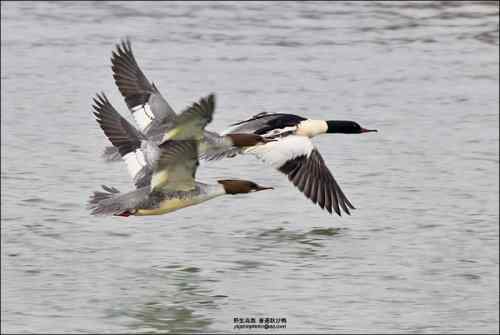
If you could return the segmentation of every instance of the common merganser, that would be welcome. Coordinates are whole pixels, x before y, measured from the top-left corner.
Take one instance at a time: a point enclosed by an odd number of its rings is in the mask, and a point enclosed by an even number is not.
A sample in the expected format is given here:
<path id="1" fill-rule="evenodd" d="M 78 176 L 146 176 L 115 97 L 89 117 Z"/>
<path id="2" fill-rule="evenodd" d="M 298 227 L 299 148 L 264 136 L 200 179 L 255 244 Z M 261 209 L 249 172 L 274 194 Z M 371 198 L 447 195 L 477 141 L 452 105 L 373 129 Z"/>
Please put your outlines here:
<path id="1" fill-rule="evenodd" d="M 128 154 L 139 151 L 144 159 L 128 165 L 129 171 L 134 180 L 137 180 L 137 175 L 140 171 L 149 169 L 148 160 L 152 163 L 151 176 L 147 185 L 139 186 L 136 190 L 122 194 L 115 187 L 102 186 L 105 192 L 95 191 L 89 200 L 88 207 L 93 215 L 139 216 L 164 214 L 182 208 L 194 205 L 227 194 L 240 194 L 272 189 L 272 187 L 264 187 L 250 181 L 230 179 L 218 180 L 218 184 L 210 185 L 195 181 L 195 176 L 198 165 L 198 143 L 203 134 L 203 129 L 212 119 L 214 108 L 214 96 L 210 94 L 209 98 L 203 98 L 179 116 L 185 122 L 177 124 L 180 130 L 176 131 L 174 136 L 163 141 L 155 151 L 141 145 L 145 136 L 123 118 L 118 122 L 111 122 L 118 114 L 109 103 L 102 106 L 98 114 L 102 117 L 99 122 L 105 133 L 121 155 L 127 161 Z"/>
<path id="2" fill-rule="evenodd" d="M 341 213 L 340 206 L 348 215 L 354 207 L 345 195 L 326 165 L 321 155 L 310 140 L 314 136 L 326 133 L 358 134 L 378 131 L 362 128 L 358 123 L 351 121 L 329 120 L 312 120 L 294 114 L 274 113 L 260 113 L 246 120 L 235 123 L 232 128 L 220 134 L 216 134 L 211 138 L 225 138 L 230 135 L 239 134 L 258 135 L 262 137 L 255 145 L 233 147 L 212 145 L 213 150 L 200 151 L 201 158 L 211 160 L 227 157 L 233 157 L 239 154 L 252 154 L 269 163 L 281 172 L 287 175 L 290 181 L 314 203 L 327 210 L 331 214 L 334 210 L 340 217 Z M 147 130 L 156 128 L 161 130 L 160 120 L 165 119 L 175 114 L 154 84 L 149 82 L 139 67 L 133 55 L 130 41 L 126 40 L 117 46 L 117 51 L 113 52 L 111 61 L 114 79 L 137 123 Z"/>
<path id="3" fill-rule="evenodd" d="M 274 113 L 259 113 L 251 118 L 231 125 L 231 128 L 221 133 L 224 137 L 234 133 L 243 134 L 255 134 L 271 141 L 258 146 L 226 150 L 215 154 L 203 155 L 205 159 L 210 160 L 228 157 L 233 157 L 238 154 L 251 154 L 256 156 L 288 176 L 289 180 L 314 203 L 331 213 L 333 209 L 340 217 L 341 213 L 340 207 L 348 214 L 355 208 L 345 195 L 326 165 L 321 155 L 311 141 L 312 137 L 326 133 L 358 134 L 369 132 L 374 132 L 378 130 L 362 128 L 358 123 L 351 121 L 329 120 L 312 120 L 294 114 Z"/>

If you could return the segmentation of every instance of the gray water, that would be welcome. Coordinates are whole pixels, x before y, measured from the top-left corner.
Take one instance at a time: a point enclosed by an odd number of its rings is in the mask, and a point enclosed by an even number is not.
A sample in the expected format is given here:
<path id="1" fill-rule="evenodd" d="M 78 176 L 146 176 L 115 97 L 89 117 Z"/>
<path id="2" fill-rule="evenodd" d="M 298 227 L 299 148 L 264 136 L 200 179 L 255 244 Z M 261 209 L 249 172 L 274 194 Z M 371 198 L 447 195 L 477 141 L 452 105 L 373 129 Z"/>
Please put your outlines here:
<path id="1" fill-rule="evenodd" d="M 259 332 L 265 329 L 234 329 L 234 318 L 286 318 L 286 328 L 267 332 L 363 332 L 370 333 L 499 332 L 499 10 L 496 2 L 244 3 L 55 3 L 1 2 L 1 229 L 1 331 L 8 332 Z M 89 194 L 103 183 L 125 191 L 133 188 L 123 163 L 107 164 L 99 157 L 107 142 L 91 113 L 91 97 L 102 89 L 122 113 L 130 119 L 126 106 L 112 80 L 109 58 L 116 42 L 129 35 L 135 54 L 146 75 L 153 80 L 177 111 L 210 92 L 217 93 L 217 111 L 210 130 L 221 130 L 231 123 L 261 112 L 288 112 L 319 119 L 353 120 L 380 132 L 360 135 L 324 135 L 313 139 L 342 188 L 357 209 L 350 216 L 334 217 L 311 203 L 280 174 L 251 157 L 201 164 L 197 178 L 205 183 L 228 177 L 249 179 L 275 187 L 275 191 L 221 198 L 159 217 L 95 218 L 84 208 Z"/>

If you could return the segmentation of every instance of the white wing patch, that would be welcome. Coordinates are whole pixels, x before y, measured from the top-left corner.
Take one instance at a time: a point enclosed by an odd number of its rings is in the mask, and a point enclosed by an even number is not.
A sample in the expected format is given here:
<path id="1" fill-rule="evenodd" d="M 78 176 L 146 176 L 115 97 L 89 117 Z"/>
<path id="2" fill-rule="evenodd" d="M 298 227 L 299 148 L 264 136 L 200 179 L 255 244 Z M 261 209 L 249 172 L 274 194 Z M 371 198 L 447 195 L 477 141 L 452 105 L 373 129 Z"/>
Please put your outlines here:
<path id="1" fill-rule="evenodd" d="M 155 118 L 154 114 L 153 114 L 149 103 L 145 103 L 144 105 L 139 105 L 132 108 L 131 107 L 132 113 L 132 114 L 139 127 L 140 131 L 144 131 L 149 125 L 153 120 Z"/>
<path id="2" fill-rule="evenodd" d="M 130 176 L 131 176 L 133 180 L 138 173 L 146 164 L 146 163 L 143 152 L 139 149 L 129 153 L 124 156 L 123 158 L 127 166 Z"/>
<path id="3" fill-rule="evenodd" d="M 270 142 L 263 145 L 259 145 L 245 149 L 243 153 L 253 154 L 275 168 L 279 168 L 288 161 L 296 157 L 304 155 L 309 156 L 314 148 L 313 144 L 308 137 L 292 135 L 281 138 L 276 141 Z"/>

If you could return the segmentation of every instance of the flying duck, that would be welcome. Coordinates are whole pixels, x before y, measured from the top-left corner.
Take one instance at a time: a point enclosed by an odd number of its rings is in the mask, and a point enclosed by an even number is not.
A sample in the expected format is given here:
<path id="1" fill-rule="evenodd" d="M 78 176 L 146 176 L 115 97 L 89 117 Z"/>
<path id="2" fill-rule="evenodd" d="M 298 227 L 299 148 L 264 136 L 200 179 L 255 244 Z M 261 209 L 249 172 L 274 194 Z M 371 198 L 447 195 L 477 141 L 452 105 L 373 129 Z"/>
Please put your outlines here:
<path id="1" fill-rule="evenodd" d="M 127 163 L 128 168 L 137 188 L 127 193 L 120 193 L 115 187 L 102 186 L 105 192 L 97 191 L 92 194 L 89 201 L 88 207 L 93 215 L 137 216 L 158 215 L 200 203 L 222 195 L 247 193 L 271 189 L 271 187 L 264 187 L 250 181 L 230 179 L 218 180 L 217 184 L 211 185 L 195 181 L 195 176 L 198 165 L 198 153 L 199 139 L 203 137 L 203 129 L 211 121 L 214 110 L 214 96 L 210 95 L 206 98 L 202 98 L 199 103 L 195 103 L 181 114 L 179 118 L 185 121 L 176 125 L 180 128 L 174 135 L 159 144 L 157 150 L 147 146 L 154 146 L 151 142 L 144 142 L 145 135 L 136 129 L 122 117 L 105 98 L 94 106 L 99 123 L 107 136 Z M 127 160 L 128 154 L 140 152 L 143 160 Z M 138 178 L 141 173 L 146 177 Z"/>
<path id="2" fill-rule="evenodd" d="M 357 122 L 334 120 L 328 121 L 307 119 L 298 115 L 279 113 L 260 113 L 248 119 L 231 125 L 232 127 L 222 133 L 223 136 L 228 136 L 234 133 L 243 134 L 253 134 L 261 136 L 270 141 L 257 146 L 242 148 L 236 148 L 212 154 L 201 155 L 208 160 L 220 159 L 226 157 L 233 157 L 239 154 L 253 154 L 287 176 L 290 181 L 313 202 L 330 213 L 334 210 L 340 217 L 341 213 L 340 206 L 346 214 L 350 214 L 349 209 L 356 209 L 345 195 L 326 165 L 317 148 L 313 145 L 311 138 L 320 134 L 329 133 L 357 134 L 378 131 L 362 128 Z"/>
<path id="3" fill-rule="evenodd" d="M 349 209 L 355 208 L 347 198 L 326 165 L 321 155 L 311 141 L 312 137 L 326 133 L 358 134 L 378 131 L 362 128 L 357 122 L 336 120 L 312 120 L 294 114 L 276 113 L 260 113 L 248 119 L 233 124 L 231 128 L 220 134 L 205 131 L 203 140 L 211 150 L 200 150 L 200 158 L 208 160 L 220 159 L 226 157 L 233 157 L 239 154 L 252 154 L 270 164 L 279 171 L 287 175 L 290 181 L 314 203 L 327 210 L 331 214 L 334 210 L 340 217 L 342 208 L 345 213 L 350 214 Z M 111 59 L 115 82 L 140 128 L 146 130 L 146 138 L 155 132 L 164 130 L 161 120 L 172 118 L 176 115 L 153 83 L 148 80 L 139 67 L 132 52 L 130 40 L 126 40 L 116 47 Z M 244 134 L 261 136 L 260 138 L 246 139 L 244 144 L 234 145 L 234 140 L 226 140 L 232 136 L 242 137 Z M 112 156 L 112 152 L 108 150 L 108 157 Z M 215 145 L 222 142 L 227 145 Z"/>

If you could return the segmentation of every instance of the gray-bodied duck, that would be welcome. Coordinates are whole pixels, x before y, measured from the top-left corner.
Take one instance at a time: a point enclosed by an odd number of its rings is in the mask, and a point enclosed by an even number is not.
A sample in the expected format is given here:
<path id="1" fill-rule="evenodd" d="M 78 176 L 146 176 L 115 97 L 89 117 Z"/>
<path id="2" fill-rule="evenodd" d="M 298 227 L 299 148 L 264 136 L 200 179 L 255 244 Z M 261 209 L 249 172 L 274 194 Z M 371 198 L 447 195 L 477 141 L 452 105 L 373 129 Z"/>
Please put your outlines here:
<path id="1" fill-rule="evenodd" d="M 127 193 L 121 193 L 114 187 L 103 186 L 104 192 L 100 191 L 94 192 L 89 201 L 88 207 L 93 215 L 139 216 L 164 214 L 182 208 L 194 205 L 227 194 L 242 194 L 271 189 L 246 180 L 229 179 L 219 180 L 217 184 L 205 184 L 195 180 L 196 171 L 199 164 L 199 143 L 206 125 L 212 120 L 215 104 L 215 98 L 213 94 L 195 103 L 181 114 L 183 122 L 178 122 L 176 127 L 169 129 L 174 130 L 174 135 L 168 136 L 155 148 L 153 143 L 145 141 L 145 135 L 136 129 L 115 110 L 109 103 L 102 105 L 93 106 L 97 111 L 98 120 L 106 135 L 117 149 L 119 154 L 126 161 L 129 172 L 136 184 L 137 189 Z M 137 160 L 138 154 L 133 159 L 126 156 L 133 152 L 140 152 L 141 160 Z M 138 173 L 148 177 L 137 178 Z"/>

